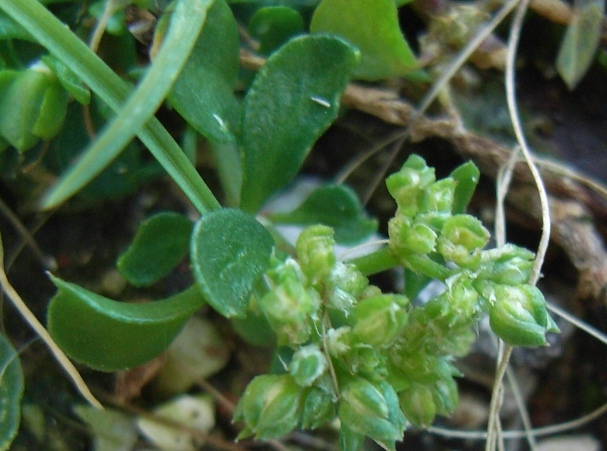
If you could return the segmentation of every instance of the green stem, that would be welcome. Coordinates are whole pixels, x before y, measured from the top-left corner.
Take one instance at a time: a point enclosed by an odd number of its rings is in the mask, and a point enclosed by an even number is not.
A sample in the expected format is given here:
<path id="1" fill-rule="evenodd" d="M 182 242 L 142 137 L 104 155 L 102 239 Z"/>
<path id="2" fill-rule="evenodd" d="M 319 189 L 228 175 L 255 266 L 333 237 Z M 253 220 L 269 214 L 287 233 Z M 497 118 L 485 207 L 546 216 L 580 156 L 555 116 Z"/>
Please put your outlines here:
<path id="1" fill-rule="evenodd" d="M 389 246 L 387 246 L 372 253 L 357 257 L 348 261 L 356 266 L 358 270 L 362 272 L 366 276 L 376 274 L 401 265 L 401 261 Z"/>
<path id="2" fill-rule="evenodd" d="M 431 259 L 426 255 L 414 254 L 412 253 L 403 258 L 403 264 L 414 271 L 444 282 L 452 273 L 452 271 Z"/>
<path id="3" fill-rule="evenodd" d="M 185 193 L 201 214 L 221 206 L 178 145 L 156 118 L 148 119 L 155 109 L 139 112 L 136 104 L 145 92 L 141 93 L 137 99 L 133 98 L 123 107 L 131 91 L 131 87 L 116 74 L 73 33 L 42 5 L 35 0 L 0 0 L 0 7 L 14 20 L 30 32 L 32 36 L 65 64 L 110 106 L 116 112 L 128 110 L 128 114 L 137 113 L 137 119 L 143 127 L 137 125 L 135 118 L 130 118 L 130 126 L 154 156 Z M 46 198 L 44 204 L 47 208 L 60 204 L 91 179 L 90 173 L 77 177 L 73 169 L 66 178 L 71 177 L 68 185 L 59 185 Z M 205 11 L 209 4 L 204 0 L 187 0 L 188 6 L 193 6 L 198 17 L 192 20 L 187 14 L 183 20 L 194 25 L 192 28 L 179 25 L 186 34 L 199 30 L 206 16 Z M 158 77 L 158 71 L 154 77 L 150 77 L 150 82 Z M 190 44 L 181 47 L 186 48 L 195 41 L 195 36 Z M 178 76 L 176 71 L 173 76 Z"/>

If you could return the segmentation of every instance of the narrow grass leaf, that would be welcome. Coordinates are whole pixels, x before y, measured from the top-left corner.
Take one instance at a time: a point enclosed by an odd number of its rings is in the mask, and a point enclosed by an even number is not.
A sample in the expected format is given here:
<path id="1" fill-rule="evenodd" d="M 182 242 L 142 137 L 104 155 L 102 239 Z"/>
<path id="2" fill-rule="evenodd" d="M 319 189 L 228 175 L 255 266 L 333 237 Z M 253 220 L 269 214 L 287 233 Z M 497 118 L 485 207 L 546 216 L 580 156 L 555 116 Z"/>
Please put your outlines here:
<path id="1" fill-rule="evenodd" d="M 115 73 L 74 34 L 40 3 L 35 0 L 0 0 L 0 6 L 12 19 L 30 32 L 36 40 L 42 44 L 71 70 L 114 111 L 120 111 L 131 90 L 130 86 Z M 156 118 L 151 118 L 144 127 L 136 130 L 139 137 L 149 150 L 181 188 L 193 204 L 201 213 L 220 206 L 207 186 L 172 137 Z M 58 205 L 65 200 L 65 196 L 55 196 L 48 196 L 43 203 L 45 207 L 50 208 Z M 200 17 L 204 16 L 203 11 L 197 7 Z M 206 5 L 207 1 L 197 5 Z M 194 33 L 191 28 L 188 33 Z"/>
<path id="2" fill-rule="evenodd" d="M 241 192 L 241 208 L 250 212 L 256 212 L 270 196 L 290 182 L 300 168 L 312 145 L 337 116 L 340 97 L 346 87 L 352 69 L 358 61 L 358 55 L 354 48 L 341 39 L 323 35 L 306 36 L 293 38 L 271 56 L 256 77 L 245 99 L 241 131 L 243 174 L 243 184 Z"/>
<path id="3" fill-rule="evenodd" d="M 167 36 L 153 64 L 140 84 L 104 132 L 83 154 L 77 164 L 61 177 L 59 184 L 52 189 L 47 198 L 48 203 L 59 203 L 74 194 L 105 168 L 122 150 L 152 116 L 165 98 L 186 61 L 206 17 L 206 12 L 210 5 L 211 0 L 180 0 L 171 16 L 171 24 Z"/>
<path id="4" fill-rule="evenodd" d="M 361 63 L 353 71 L 353 78 L 367 80 L 377 80 L 400 76 L 414 71 L 417 67 L 417 61 L 407 42 L 400 31 L 397 8 L 393 0 L 375 0 L 371 3 L 367 0 L 322 0 L 315 11 L 312 20 L 310 28 L 313 33 L 325 32 L 339 35 L 358 48 L 362 54 Z"/>
<path id="5" fill-rule="evenodd" d="M 18 430 L 20 421 L 21 403 L 24 384 L 22 371 L 18 355 L 7 338 L 2 334 L 0 334 L 0 442 L 0 450 L 8 450 Z"/>
<path id="6" fill-rule="evenodd" d="M 165 277 L 188 253 L 190 237 L 194 225 L 186 216 L 173 212 L 161 212 L 142 222 L 133 241 L 126 251 L 118 258 L 117 267 L 120 273 L 133 285 L 142 286 L 150 285 Z"/>
<path id="7" fill-rule="evenodd" d="M 197 285 L 170 298 L 147 303 L 128 303 L 111 300 L 71 283 L 52 276 L 52 280 L 59 290 L 48 306 L 48 328 L 51 335 L 68 356 L 93 368 L 103 371 L 115 371 L 140 365 L 152 359 L 166 349 L 193 313 L 205 304 L 205 300 Z"/>
<path id="8" fill-rule="evenodd" d="M 268 231 L 251 216 L 239 210 L 223 209 L 204 214 L 194 228 L 191 245 L 191 259 L 194 275 L 210 305 L 225 317 L 244 316 L 255 285 L 268 267 L 274 243 Z"/>

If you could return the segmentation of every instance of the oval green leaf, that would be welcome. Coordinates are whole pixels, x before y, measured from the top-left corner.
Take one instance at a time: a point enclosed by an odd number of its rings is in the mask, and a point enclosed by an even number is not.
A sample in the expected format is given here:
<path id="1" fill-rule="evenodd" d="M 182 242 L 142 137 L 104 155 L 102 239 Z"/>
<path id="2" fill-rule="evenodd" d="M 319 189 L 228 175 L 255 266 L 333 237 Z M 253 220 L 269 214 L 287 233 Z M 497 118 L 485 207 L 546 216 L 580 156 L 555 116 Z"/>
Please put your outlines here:
<path id="1" fill-rule="evenodd" d="M 188 253 L 190 237 L 194 225 L 186 216 L 173 212 L 163 212 L 155 215 L 142 222 L 133 241 L 127 250 L 118 258 L 117 267 L 120 273 L 132 284 L 138 286 L 151 285 L 166 276 Z"/>
<path id="2" fill-rule="evenodd" d="M 339 38 L 321 35 L 311 36 L 307 35 L 292 39 L 271 56 L 256 77 L 245 100 L 241 131 L 243 174 L 243 183 L 241 193 L 241 208 L 250 212 L 256 212 L 269 196 L 286 185 L 295 176 L 316 139 L 321 135 L 337 116 L 340 96 L 346 88 L 350 73 L 358 60 L 358 54 L 350 45 Z"/>
<path id="3" fill-rule="evenodd" d="M 219 142 L 233 141 L 239 118 L 239 105 L 233 93 L 239 67 L 239 37 L 235 19 L 224 0 L 216 0 L 208 11 L 204 27 L 187 62 L 169 95 L 169 100 L 179 114 L 200 133 L 207 138 Z"/>
<path id="4" fill-rule="evenodd" d="M 298 11 L 286 6 L 269 6 L 258 9 L 248 23 L 248 27 L 249 33 L 255 38 L 259 40 L 260 46 L 257 51 L 261 54 L 266 55 L 273 51 L 285 42 L 291 37 L 304 31 L 304 24 L 302 16 Z"/>
<path id="5" fill-rule="evenodd" d="M 417 61 L 407 42 L 400 31 L 397 8 L 393 0 L 374 0 L 370 2 L 366 0 L 322 0 L 315 11 L 312 20 L 310 28 L 313 33 L 323 32 L 335 34 L 344 38 L 359 49 L 362 55 L 361 63 L 353 71 L 353 78 L 367 80 L 379 80 L 402 75 L 409 73 L 417 68 Z"/>
<path id="6" fill-rule="evenodd" d="M 197 285 L 170 298 L 147 303 L 130 303 L 114 301 L 87 290 L 79 286 L 51 276 L 53 282 L 59 290 L 48 306 L 48 328 L 52 337 L 68 356 L 93 368 L 103 371 L 116 371 L 140 365 L 150 360 L 165 350 L 181 330 L 188 318 L 206 302 Z"/>
<path id="7" fill-rule="evenodd" d="M 266 229 L 251 216 L 239 210 L 223 209 L 204 214 L 194 228 L 191 245 L 191 260 L 194 274 L 210 305 L 225 317 L 243 317 L 255 285 L 267 269 L 274 244 L 272 237 Z"/>
<path id="8" fill-rule="evenodd" d="M 362 241 L 377 230 L 377 221 L 368 218 L 363 209 L 355 192 L 346 186 L 342 185 L 325 185 L 314 190 L 305 201 L 291 212 L 270 214 L 270 219 L 276 223 L 305 225 L 322 224 L 333 227 L 335 231 L 335 239 L 338 243 L 347 244 L 352 244 Z"/>
<path id="9" fill-rule="evenodd" d="M 6 337 L 0 333 L 0 444 L 0 450 L 8 450 L 17 432 L 20 421 L 21 401 L 23 393 L 23 375 L 18 355 Z"/>

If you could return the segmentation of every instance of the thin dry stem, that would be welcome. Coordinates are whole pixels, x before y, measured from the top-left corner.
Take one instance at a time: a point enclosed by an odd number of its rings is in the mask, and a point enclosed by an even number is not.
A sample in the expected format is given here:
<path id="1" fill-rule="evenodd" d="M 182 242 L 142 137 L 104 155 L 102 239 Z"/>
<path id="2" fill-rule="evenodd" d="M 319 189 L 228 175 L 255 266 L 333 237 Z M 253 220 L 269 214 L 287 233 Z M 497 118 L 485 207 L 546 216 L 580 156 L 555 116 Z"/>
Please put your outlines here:
<path id="1" fill-rule="evenodd" d="M 551 223 L 549 206 L 547 194 L 543 181 L 535 164 L 525 137 L 518 111 L 515 90 L 515 60 L 524 16 L 528 7 L 530 0 L 521 0 L 512 23 L 508 45 L 506 71 L 506 90 L 509 113 L 517 140 L 526 162 L 531 172 L 539 194 L 542 213 L 542 233 L 530 279 L 530 284 L 535 285 L 539 279 L 541 274 L 540 272 L 547 250 L 550 238 Z"/>
<path id="2" fill-rule="evenodd" d="M 418 109 L 419 114 L 422 114 L 432 103 L 446 85 L 480 45 L 495 29 L 515 7 L 519 0 L 509 0 L 481 30 L 468 43 L 460 52 L 457 56 L 441 74 L 440 78 L 435 82 L 422 101 Z"/>
<path id="3" fill-rule="evenodd" d="M 72 380 L 75 386 L 85 399 L 96 408 L 103 409 L 102 405 L 93 395 L 76 368 L 54 341 L 48 332 L 31 311 L 20 296 L 9 282 L 4 269 L 4 253 L 1 238 L 0 236 L 0 284 L 2 288 L 15 307 L 27 322 L 46 344 L 56 359 Z"/>

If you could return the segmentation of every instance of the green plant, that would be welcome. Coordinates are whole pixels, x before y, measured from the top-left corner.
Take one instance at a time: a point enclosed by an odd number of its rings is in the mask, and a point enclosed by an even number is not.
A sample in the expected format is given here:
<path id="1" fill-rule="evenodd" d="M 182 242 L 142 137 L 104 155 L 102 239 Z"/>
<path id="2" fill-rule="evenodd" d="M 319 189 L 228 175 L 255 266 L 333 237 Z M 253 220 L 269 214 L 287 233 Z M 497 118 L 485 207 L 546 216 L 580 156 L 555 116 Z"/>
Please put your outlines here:
<path id="1" fill-rule="evenodd" d="M 137 135 L 201 214 L 195 223 L 175 212 L 160 213 L 142 223 L 132 244 L 118 261 L 118 269 L 132 285 L 148 286 L 164 277 L 188 254 L 196 284 L 176 296 L 145 304 L 130 304 L 111 300 L 53 276 L 57 291 L 48 308 L 48 328 L 53 338 L 71 358 L 99 370 L 112 371 L 141 365 L 166 349 L 190 317 L 205 304 L 231 320 L 246 340 L 259 341 L 251 332 L 270 328 L 283 362 L 274 373 L 256 377 L 245 390 L 234 416 L 246 423 L 239 437 L 277 438 L 297 428 L 313 429 L 339 417 L 341 449 L 356 450 L 367 436 L 391 450 L 408 424 L 428 426 L 436 415 L 452 413 L 457 403 L 455 358 L 466 354 L 474 337 L 474 325 L 487 313 L 496 335 L 514 346 L 546 345 L 545 333 L 558 331 L 548 314 L 542 293 L 528 283 L 534 254 L 514 245 L 485 250 L 490 235 L 478 219 L 464 213 L 480 175 L 474 164 L 468 162 L 440 181 L 422 158 L 413 155 L 385 183 L 398 208 L 389 225 L 389 245 L 365 256 L 343 262 L 335 257 L 335 242 L 357 242 L 375 230 L 377 222 L 367 217 L 353 192 L 342 186 L 322 186 L 294 211 L 272 214 L 262 223 L 255 218 L 269 198 L 295 178 L 313 144 L 339 115 L 339 101 L 350 79 L 377 80 L 397 76 L 419 76 L 416 59 L 399 31 L 396 6 L 392 0 L 375 0 L 369 19 L 360 17 L 368 2 L 324 0 L 314 9 L 309 34 L 300 35 L 304 21 L 297 10 L 280 7 L 259 10 L 250 21 L 266 52 L 271 54 L 240 100 L 234 93 L 239 67 L 239 43 L 235 19 L 226 1 L 179 0 L 165 10 L 154 37 L 160 50 L 134 89 L 36 0 L 0 0 L 14 34 L 8 37 L 34 40 L 46 47 L 56 60 L 41 56 L 32 68 L 0 72 L 0 97 L 8 104 L 25 90 L 33 98 L 0 122 L 5 151 L 25 155 L 40 141 L 60 137 L 70 95 L 83 105 L 90 103 L 89 87 L 97 101 L 117 114 L 43 200 L 45 208 L 56 207 L 78 192 L 113 161 L 133 137 Z M 194 130 L 210 140 L 228 209 L 222 206 L 180 147 L 153 114 L 165 98 Z M 446 290 L 423 305 L 412 304 L 418 288 L 407 286 L 407 295 L 384 292 L 369 283 L 367 276 L 402 265 L 408 274 L 442 282 Z M 276 224 L 289 222 L 307 225 L 292 249 L 277 237 Z M 383 32 L 378 38 L 371 32 L 381 25 Z"/>

